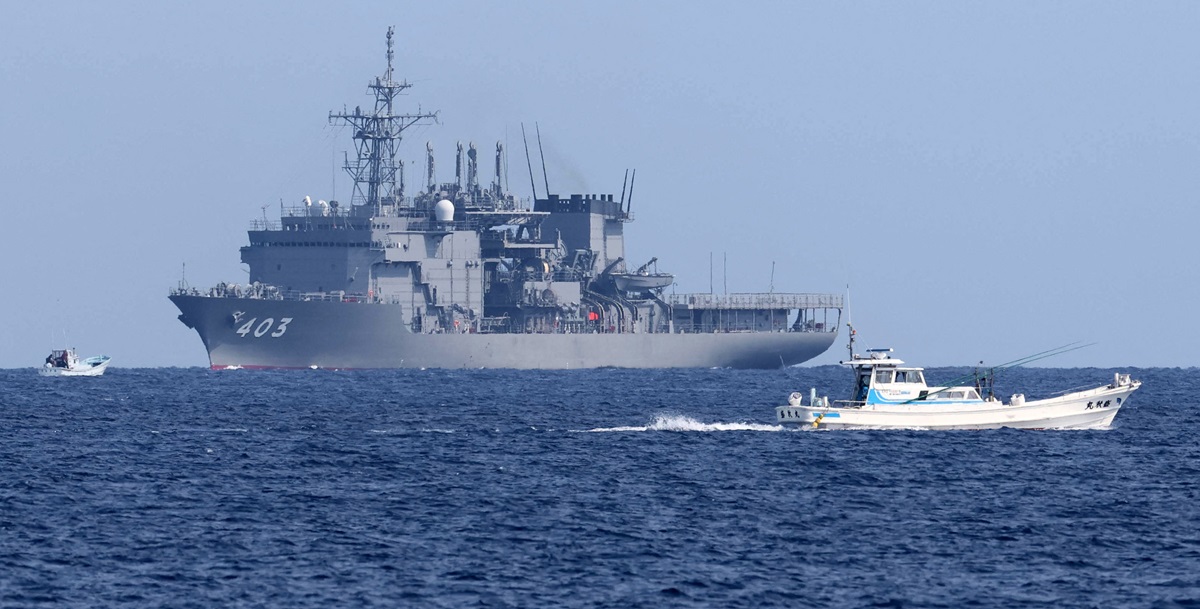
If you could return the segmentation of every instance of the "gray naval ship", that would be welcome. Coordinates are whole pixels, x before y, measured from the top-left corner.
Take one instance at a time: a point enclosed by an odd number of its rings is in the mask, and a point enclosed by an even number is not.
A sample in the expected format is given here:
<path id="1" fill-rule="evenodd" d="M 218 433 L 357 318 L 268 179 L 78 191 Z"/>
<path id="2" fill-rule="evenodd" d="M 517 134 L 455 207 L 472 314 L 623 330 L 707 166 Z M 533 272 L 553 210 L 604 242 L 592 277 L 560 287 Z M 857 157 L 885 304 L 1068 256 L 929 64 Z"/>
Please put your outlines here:
<path id="1" fill-rule="evenodd" d="M 403 163 L 396 154 L 405 130 L 436 119 L 431 113 L 399 113 L 394 102 L 411 84 L 393 79 L 393 29 L 387 31 L 387 70 L 368 85 L 375 107 L 330 112 L 329 122 L 350 127 L 357 152 L 344 163 L 355 184 L 350 204 L 306 198 L 281 211 L 280 221 L 254 220 L 240 258 L 249 268 L 249 285 L 222 283 L 204 291 L 182 283 L 169 296 L 181 312 L 179 319 L 200 335 L 213 368 L 479 368 L 554 369 L 609 367 L 644 368 L 697 367 L 775 368 L 804 362 L 825 351 L 835 339 L 843 304 L 841 295 L 800 293 L 682 294 L 664 292 L 675 283 L 673 275 L 658 271 L 656 258 L 636 266 L 625 259 L 623 230 L 631 215 L 634 177 L 623 182 L 621 194 L 549 194 L 539 198 L 529 163 L 533 201 L 520 200 L 503 187 L 505 147 L 496 144 L 494 181 L 480 185 L 477 147 L 457 145 L 454 182 L 436 182 L 433 146 L 427 143 L 424 188 L 410 196 L 405 190 Z"/>

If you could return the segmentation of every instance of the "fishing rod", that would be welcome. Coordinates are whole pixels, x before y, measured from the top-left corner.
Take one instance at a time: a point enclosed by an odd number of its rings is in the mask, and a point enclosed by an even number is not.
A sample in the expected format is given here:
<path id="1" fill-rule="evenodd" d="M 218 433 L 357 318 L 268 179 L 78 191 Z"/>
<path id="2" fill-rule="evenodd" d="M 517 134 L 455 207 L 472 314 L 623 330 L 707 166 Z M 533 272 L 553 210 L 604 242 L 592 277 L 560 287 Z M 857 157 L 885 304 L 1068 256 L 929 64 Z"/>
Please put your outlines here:
<path id="1" fill-rule="evenodd" d="M 989 368 L 984 377 L 994 377 L 995 371 L 1011 369 L 1023 365 L 1076 350 L 1095 345 L 1096 343 L 1081 344 L 1081 340 L 1020 358 Z M 940 389 L 927 393 L 924 397 L 932 396 L 947 390 L 968 380 L 975 380 L 978 387 L 979 371 L 977 369 L 971 373 L 953 379 Z M 904 403 L 910 403 L 917 400 L 912 398 Z"/>
<path id="2" fill-rule="evenodd" d="M 1080 344 L 1081 340 L 1062 346 L 1015 360 L 993 367 L 993 369 L 1005 369 L 1019 366 L 1024 364 L 1054 356 L 1086 347 L 1095 345 L 1095 343 Z"/>

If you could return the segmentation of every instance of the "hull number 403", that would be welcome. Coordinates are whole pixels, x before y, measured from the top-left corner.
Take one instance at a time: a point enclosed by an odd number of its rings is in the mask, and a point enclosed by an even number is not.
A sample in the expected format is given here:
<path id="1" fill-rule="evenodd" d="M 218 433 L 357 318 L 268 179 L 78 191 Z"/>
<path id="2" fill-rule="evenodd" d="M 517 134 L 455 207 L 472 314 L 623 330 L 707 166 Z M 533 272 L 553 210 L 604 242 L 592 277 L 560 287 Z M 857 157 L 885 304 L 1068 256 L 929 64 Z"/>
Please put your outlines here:
<path id="1" fill-rule="evenodd" d="M 289 324 L 293 318 L 287 317 L 282 317 L 276 325 L 275 319 L 267 317 L 260 321 L 256 318 L 251 319 L 237 329 L 236 333 L 243 337 L 251 335 L 257 338 L 267 336 L 278 338 L 284 335 L 287 330 Z"/>

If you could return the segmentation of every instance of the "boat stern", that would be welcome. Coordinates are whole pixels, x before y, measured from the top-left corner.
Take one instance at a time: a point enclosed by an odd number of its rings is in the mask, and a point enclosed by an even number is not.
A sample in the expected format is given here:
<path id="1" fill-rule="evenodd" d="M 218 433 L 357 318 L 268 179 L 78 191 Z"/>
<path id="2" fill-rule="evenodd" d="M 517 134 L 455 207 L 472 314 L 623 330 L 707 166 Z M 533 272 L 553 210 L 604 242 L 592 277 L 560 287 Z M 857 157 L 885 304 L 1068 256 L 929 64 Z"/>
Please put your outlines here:
<path id="1" fill-rule="evenodd" d="M 803 404 L 804 398 L 803 394 L 796 392 L 790 394 L 787 405 L 776 407 L 776 419 L 779 424 L 819 427 L 829 419 L 838 419 L 842 416 L 837 409 L 831 407 L 828 397 L 818 397 L 814 388 L 807 407 Z"/>

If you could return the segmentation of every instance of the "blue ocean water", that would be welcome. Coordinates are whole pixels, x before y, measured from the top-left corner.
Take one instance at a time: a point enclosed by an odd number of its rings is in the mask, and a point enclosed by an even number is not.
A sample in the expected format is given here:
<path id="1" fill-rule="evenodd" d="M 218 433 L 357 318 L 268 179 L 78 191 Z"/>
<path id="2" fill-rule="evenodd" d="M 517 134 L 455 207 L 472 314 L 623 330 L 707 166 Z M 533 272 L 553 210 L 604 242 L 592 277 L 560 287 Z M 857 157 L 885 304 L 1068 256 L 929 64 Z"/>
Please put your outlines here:
<path id="1" fill-rule="evenodd" d="M 844 369 L 821 367 L 766 371 L 701 370 L 272 372 L 113 368 L 102 378 L 39 378 L 32 369 L 0 371 L 0 607 L 825 607 L 1200 607 L 1200 451 L 1196 441 L 1200 388 L 1195 369 L 1133 369 L 1144 385 L 1105 431 L 795 431 L 775 426 L 773 408 L 794 390 L 841 396 L 851 382 Z M 1097 369 L 1016 369 L 1001 375 L 996 392 L 1042 397 L 1058 391 L 1109 382 L 1113 371 Z M 930 381 L 949 380 L 961 369 L 931 369 Z"/>

